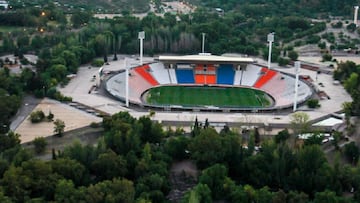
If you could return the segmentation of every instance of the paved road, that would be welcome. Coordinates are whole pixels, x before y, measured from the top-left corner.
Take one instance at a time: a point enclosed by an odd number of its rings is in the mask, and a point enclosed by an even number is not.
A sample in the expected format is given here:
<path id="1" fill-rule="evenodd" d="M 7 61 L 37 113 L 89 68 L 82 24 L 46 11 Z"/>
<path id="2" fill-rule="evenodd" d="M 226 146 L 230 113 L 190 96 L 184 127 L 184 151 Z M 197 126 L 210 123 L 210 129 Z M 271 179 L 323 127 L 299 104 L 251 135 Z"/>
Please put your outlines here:
<path id="1" fill-rule="evenodd" d="M 15 131 L 15 130 L 26 118 L 39 103 L 40 103 L 41 99 L 35 98 L 35 97 L 30 95 L 26 95 L 23 100 L 22 103 L 22 104 L 16 115 L 14 116 L 12 121 L 11 122 L 10 129 L 11 131 Z"/>

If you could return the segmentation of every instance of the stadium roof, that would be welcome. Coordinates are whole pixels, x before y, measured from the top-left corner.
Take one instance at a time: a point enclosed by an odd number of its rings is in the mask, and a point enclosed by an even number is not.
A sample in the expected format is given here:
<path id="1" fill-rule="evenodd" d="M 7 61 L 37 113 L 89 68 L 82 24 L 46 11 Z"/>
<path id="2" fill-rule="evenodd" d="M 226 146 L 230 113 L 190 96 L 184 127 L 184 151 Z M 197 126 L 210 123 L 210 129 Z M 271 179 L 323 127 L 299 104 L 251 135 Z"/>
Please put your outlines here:
<path id="1" fill-rule="evenodd" d="M 243 64 L 252 63 L 256 62 L 251 58 L 239 57 L 231 57 L 219 56 L 207 54 L 198 54 L 200 55 L 195 55 L 175 56 L 159 56 L 159 61 L 166 63 L 214 63 L 233 64 Z"/>

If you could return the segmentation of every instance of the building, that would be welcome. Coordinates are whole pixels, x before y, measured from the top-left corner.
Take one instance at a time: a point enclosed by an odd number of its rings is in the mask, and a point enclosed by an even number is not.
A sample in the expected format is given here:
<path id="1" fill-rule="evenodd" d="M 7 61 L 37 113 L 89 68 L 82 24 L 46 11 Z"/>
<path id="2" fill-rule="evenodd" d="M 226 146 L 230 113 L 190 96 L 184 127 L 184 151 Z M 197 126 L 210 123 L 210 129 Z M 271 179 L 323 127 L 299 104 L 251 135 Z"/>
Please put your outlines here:
<path id="1" fill-rule="evenodd" d="M 4 9 L 8 9 L 9 5 L 7 1 L 1 0 L 0 1 L 0 7 L 3 7 Z"/>

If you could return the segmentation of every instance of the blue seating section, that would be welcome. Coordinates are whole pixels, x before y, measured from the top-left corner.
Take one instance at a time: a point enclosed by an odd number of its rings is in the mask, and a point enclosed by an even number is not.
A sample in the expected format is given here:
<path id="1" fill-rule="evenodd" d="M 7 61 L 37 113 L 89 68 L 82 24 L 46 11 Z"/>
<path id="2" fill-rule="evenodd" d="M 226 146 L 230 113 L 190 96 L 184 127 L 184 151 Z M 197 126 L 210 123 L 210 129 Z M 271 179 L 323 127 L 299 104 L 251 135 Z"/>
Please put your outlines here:
<path id="1" fill-rule="evenodd" d="M 224 84 L 233 85 L 234 81 L 234 78 L 235 72 L 232 65 L 228 64 L 223 64 L 221 65 L 220 65 L 217 71 L 217 84 Z"/>
<path id="2" fill-rule="evenodd" d="M 193 71 L 192 69 L 176 69 L 177 82 L 180 83 L 193 83 L 191 84 L 195 83 Z"/>

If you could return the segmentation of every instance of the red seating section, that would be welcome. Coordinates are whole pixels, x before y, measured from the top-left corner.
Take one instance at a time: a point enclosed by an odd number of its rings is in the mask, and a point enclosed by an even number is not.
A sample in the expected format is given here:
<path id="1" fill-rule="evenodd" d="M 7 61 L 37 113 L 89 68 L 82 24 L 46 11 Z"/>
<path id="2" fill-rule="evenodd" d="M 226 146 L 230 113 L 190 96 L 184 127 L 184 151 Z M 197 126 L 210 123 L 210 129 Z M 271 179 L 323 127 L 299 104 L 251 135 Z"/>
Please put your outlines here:
<path id="1" fill-rule="evenodd" d="M 148 82 L 153 86 L 159 85 L 159 84 L 149 72 L 150 68 L 149 65 L 146 65 L 142 66 L 135 68 L 135 71 L 140 75 Z"/>
<path id="2" fill-rule="evenodd" d="M 216 70 L 214 66 L 212 65 L 207 65 L 206 67 L 202 64 L 198 64 L 195 68 L 195 83 L 198 84 L 216 84 Z"/>
<path id="3" fill-rule="evenodd" d="M 199 74 L 195 75 L 195 83 L 198 84 L 216 84 L 216 76 L 214 75 L 210 75 Z"/>
<path id="4" fill-rule="evenodd" d="M 255 88 L 260 88 L 276 75 L 277 73 L 276 71 L 267 69 L 268 68 L 262 68 L 261 72 L 263 73 L 254 85 Z"/>

